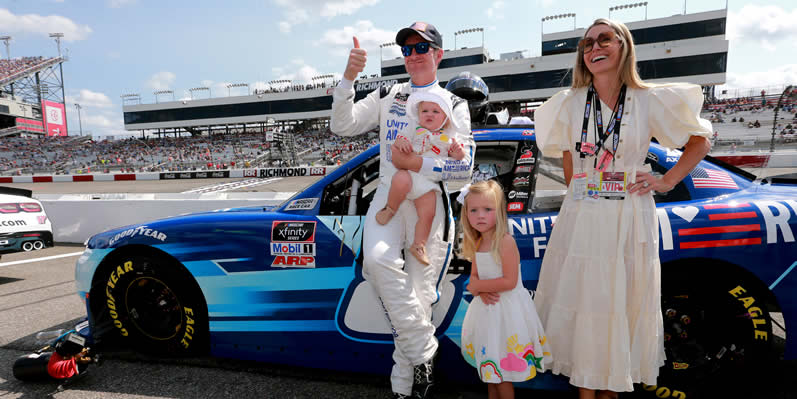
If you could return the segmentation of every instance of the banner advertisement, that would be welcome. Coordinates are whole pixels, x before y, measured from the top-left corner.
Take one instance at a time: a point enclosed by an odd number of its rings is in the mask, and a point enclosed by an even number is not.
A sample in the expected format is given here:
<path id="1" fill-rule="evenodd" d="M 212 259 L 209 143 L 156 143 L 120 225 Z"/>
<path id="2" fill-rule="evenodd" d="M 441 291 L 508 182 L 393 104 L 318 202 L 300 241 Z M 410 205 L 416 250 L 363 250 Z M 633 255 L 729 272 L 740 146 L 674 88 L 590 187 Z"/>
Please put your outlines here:
<path id="1" fill-rule="evenodd" d="M 22 118 L 16 118 L 15 123 L 16 127 L 20 130 L 23 130 L 31 132 L 40 133 L 44 133 L 44 127 L 42 122 L 37 120 Z"/>
<path id="2" fill-rule="evenodd" d="M 64 104 L 54 102 L 47 100 L 42 100 L 42 108 L 44 111 L 45 126 L 46 126 L 48 136 L 67 136 L 67 131 L 65 109 Z"/>
<path id="3" fill-rule="evenodd" d="M 172 172 L 160 173 L 159 180 L 189 179 L 219 178 L 226 178 L 230 177 L 230 170 L 222 170 L 220 171 L 210 171 L 188 172 Z"/>

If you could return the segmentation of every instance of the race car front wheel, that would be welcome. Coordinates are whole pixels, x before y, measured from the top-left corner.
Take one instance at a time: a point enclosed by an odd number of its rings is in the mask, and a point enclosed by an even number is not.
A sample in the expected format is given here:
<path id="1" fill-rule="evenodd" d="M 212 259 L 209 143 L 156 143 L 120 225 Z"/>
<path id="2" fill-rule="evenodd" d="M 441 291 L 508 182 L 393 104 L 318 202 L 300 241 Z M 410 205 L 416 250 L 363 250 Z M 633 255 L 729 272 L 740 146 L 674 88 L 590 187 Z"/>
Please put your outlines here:
<path id="1" fill-rule="evenodd" d="M 176 262 L 148 256 L 124 256 L 105 266 L 96 280 L 102 291 L 94 289 L 93 303 L 99 300 L 95 295 L 103 295 L 97 310 L 101 320 L 114 326 L 107 328 L 109 334 L 116 337 L 124 345 L 142 352 L 164 355 L 178 355 L 204 353 L 208 346 L 208 320 L 206 304 L 193 277 Z"/>
<path id="2" fill-rule="evenodd" d="M 766 296 L 758 286 L 746 279 L 731 275 L 711 279 L 709 284 L 700 284 L 694 273 L 689 274 L 665 273 L 662 286 L 662 305 L 666 362 L 662 368 L 656 385 L 642 385 L 637 389 L 647 393 L 647 397 L 682 399 L 719 396 L 733 385 L 734 378 L 742 376 L 761 365 L 769 363 L 772 355 L 772 321 L 766 302 Z"/>

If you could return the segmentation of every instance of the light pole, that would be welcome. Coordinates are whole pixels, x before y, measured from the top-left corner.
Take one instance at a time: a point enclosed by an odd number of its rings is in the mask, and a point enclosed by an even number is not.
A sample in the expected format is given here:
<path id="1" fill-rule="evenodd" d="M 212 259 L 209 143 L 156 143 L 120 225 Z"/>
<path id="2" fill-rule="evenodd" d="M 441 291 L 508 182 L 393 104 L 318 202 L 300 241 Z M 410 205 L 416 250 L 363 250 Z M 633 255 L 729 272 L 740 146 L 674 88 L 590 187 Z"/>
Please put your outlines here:
<path id="1" fill-rule="evenodd" d="M 775 142 L 775 138 L 777 126 L 777 118 L 780 107 L 781 107 L 784 96 L 794 99 L 797 95 L 797 90 L 793 90 L 795 89 L 794 85 L 788 85 L 784 90 L 780 96 L 774 113 L 774 118 L 772 131 L 772 135 L 770 147 L 770 152 L 774 152 Z"/>
<path id="2" fill-rule="evenodd" d="M 136 93 L 129 93 L 119 96 L 123 99 L 123 103 L 129 100 L 134 100 L 138 102 L 138 104 L 141 104 L 141 99 L 140 94 Z"/>
<path id="3" fill-rule="evenodd" d="M 611 12 L 617 10 L 635 8 L 644 6 L 645 8 L 645 21 L 647 18 L 647 7 L 648 3 L 646 0 L 645 2 L 633 3 L 615 6 L 609 8 L 609 20 L 611 17 Z"/>
<path id="4" fill-rule="evenodd" d="M 57 44 L 59 59 L 61 56 L 61 50 L 60 41 L 63 36 L 64 38 L 64 34 L 59 32 L 60 33 L 51 33 L 50 32 L 49 37 L 54 38 Z"/>
<path id="5" fill-rule="evenodd" d="M 380 64 L 383 59 L 382 53 L 382 49 L 388 47 L 395 45 L 398 45 L 394 42 L 387 42 L 389 43 L 384 43 L 379 45 L 380 51 Z"/>
<path id="6" fill-rule="evenodd" d="M 457 36 L 460 35 L 467 33 L 471 33 L 480 32 L 482 33 L 482 47 L 484 47 L 484 29 L 479 27 L 480 28 L 471 28 L 458 31 L 454 33 L 454 40 L 455 38 L 454 46 L 454 50 L 458 49 L 457 48 Z"/>
<path id="7" fill-rule="evenodd" d="M 202 86 L 204 87 L 200 87 L 190 88 L 189 90 L 192 101 L 194 99 L 193 94 L 194 91 L 208 91 L 209 93 L 209 99 L 212 95 L 212 93 L 210 88 L 208 87 L 206 87 Z"/>
<path id="8" fill-rule="evenodd" d="M 82 127 L 81 112 L 82 106 L 78 103 L 74 103 L 78 113 L 80 130 L 80 136 L 82 136 Z"/>
<path id="9" fill-rule="evenodd" d="M 173 100 L 174 102 L 174 92 L 171 90 L 157 90 L 159 91 L 154 91 L 153 94 L 155 95 L 156 103 L 158 103 L 159 98 L 158 96 L 162 94 L 172 94 Z"/>
<path id="10" fill-rule="evenodd" d="M 230 89 L 234 87 L 247 87 L 247 95 L 249 95 L 249 84 L 245 83 L 237 83 L 233 84 L 229 84 L 225 86 L 228 88 L 228 96 L 230 96 Z"/>
<path id="11" fill-rule="evenodd" d="M 12 38 L 11 36 L 0 36 L 0 40 L 4 41 L 5 44 L 7 57 L 7 58 L 9 62 L 11 58 L 10 55 L 10 47 L 9 43 Z"/>
<path id="12" fill-rule="evenodd" d="M 573 19 L 573 30 L 577 29 L 576 28 L 576 14 L 574 13 L 567 13 L 563 14 L 548 16 L 541 18 L 541 37 L 542 39 L 543 29 L 543 23 L 547 21 L 552 20 L 568 18 L 572 17 Z"/>

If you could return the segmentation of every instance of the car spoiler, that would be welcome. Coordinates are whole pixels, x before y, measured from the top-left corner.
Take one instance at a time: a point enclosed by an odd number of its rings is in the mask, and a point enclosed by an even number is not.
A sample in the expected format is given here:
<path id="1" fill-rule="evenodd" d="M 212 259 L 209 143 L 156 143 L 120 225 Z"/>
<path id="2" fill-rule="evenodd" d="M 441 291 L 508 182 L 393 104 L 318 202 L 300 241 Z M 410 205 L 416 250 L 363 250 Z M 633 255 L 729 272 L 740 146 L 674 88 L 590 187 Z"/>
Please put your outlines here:
<path id="1" fill-rule="evenodd" d="M 27 197 L 32 198 L 32 190 L 15 188 L 0 186 L 0 194 L 6 194 L 10 195 L 23 196 Z"/>

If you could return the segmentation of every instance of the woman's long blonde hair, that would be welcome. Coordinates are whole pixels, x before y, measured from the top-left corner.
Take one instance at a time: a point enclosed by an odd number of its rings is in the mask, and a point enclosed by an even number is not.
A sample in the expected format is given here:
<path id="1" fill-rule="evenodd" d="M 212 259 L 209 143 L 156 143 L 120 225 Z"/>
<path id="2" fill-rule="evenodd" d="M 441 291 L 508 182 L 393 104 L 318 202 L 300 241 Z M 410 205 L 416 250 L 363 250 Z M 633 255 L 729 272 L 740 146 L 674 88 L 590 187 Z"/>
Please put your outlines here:
<path id="1" fill-rule="evenodd" d="M 582 39 L 585 38 L 590 29 L 598 25 L 606 25 L 612 28 L 621 45 L 620 62 L 618 66 L 618 79 L 631 88 L 646 88 L 650 86 L 643 81 L 638 74 L 634 43 L 633 38 L 628 28 L 622 23 L 602 18 L 598 18 L 586 30 Z M 571 87 L 576 88 L 588 87 L 592 82 L 592 75 L 585 64 L 583 54 L 583 48 L 579 45 L 576 54 L 576 60 L 573 69 L 573 78 Z"/>
<path id="2" fill-rule="evenodd" d="M 482 194 L 492 198 L 496 209 L 496 219 L 495 230 L 490 248 L 490 252 L 496 262 L 500 264 L 500 256 L 499 249 L 501 240 L 508 231 L 508 225 L 505 200 L 502 187 L 495 180 L 479 181 L 471 185 L 465 199 L 461 210 L 460 219 L 464 234 L 463 246 L 460 254 L 467 260 L 473 261 L 479 243 L 482 237 L 481 233 L 471 226 L 468 219 L 468 198 L 475 194 Z"/>

